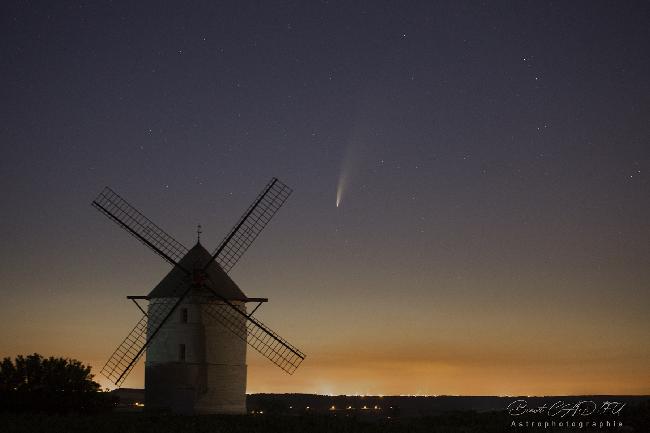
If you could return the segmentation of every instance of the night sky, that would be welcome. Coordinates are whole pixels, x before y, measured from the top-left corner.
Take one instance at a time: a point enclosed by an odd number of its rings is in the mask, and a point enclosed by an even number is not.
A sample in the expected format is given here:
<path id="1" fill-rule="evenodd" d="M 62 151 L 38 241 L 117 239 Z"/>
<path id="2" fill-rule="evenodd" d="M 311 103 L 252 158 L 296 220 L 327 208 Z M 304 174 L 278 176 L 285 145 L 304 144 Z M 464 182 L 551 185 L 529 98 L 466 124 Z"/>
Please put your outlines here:
<path id="1" fill-rule="evenodd" d="M 105 185 L 109 185 L 188 248 L 196 242 L 196 224 L 203 225 L 202 243 L 211 251 L 273 175 L 292 187 L 295 192 L 231 274 L 247 295 L 271 299 L 255 314 L 309 356 L 292 377 L 250 350 L 248 392 L 296 392 L 366 394 L 650 394 L 650 3 L 646 2 L 379 2 L 176 2 L 3 2 L 0 6 L 0 238 L 0 356 L 34 353 L 72 357 L 92 365 L 95 374 L 140 316 L 126 295 L 146 295 L 170 267 L 89 205 Z M 123 385 L 143 386 L 142 362 Z"/>

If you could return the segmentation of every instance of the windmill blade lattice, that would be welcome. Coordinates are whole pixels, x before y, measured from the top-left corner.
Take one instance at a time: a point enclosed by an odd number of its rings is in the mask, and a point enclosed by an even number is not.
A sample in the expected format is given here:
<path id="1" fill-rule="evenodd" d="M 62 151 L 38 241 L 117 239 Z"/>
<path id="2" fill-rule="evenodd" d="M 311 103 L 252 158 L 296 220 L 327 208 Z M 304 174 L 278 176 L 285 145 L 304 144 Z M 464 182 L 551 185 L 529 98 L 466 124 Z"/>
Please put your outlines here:
<path id="1" fill-rule="evenodd" d="M 213 257 L 222 268 L 227 273 L 232 269 L 252 243 L 277 212 L 291 194 L 292 190 L 276 178 L 272 178 L 256 199 L 244 213 L 235 226 L 216 249 L 213 253 Z"/>
<path id="2" fill-rule="evenodd" d="M 306 355 L 256 318 L 247 316 L 245 312 L 230 304 L 213 302 L 204 305 L 203 312 L 228 329 L 265 357 L 289 374 L 293 374 L 305 358 Z"/>
<path id="3" fill-rule="evenodd" d="M 187 248 L 146 217 L 110 188 L 106 186 L 92 203 L 92 205 L 111 219 L 144 244 L 173 265 L 177 265 L 178 261 L 188 252 Z"/>
<path id="4" fill-rule="evenodd" d="M 127 336 L 112 354 L 100 372 L 105 377 L 119 387 L 129 374 L 138 361 L 144 353 L 145 349 L 166 320 L 191 288 L 189 281 L 184 281 L 174 289 L 173 294 L 177 294 L 179 298 L 159 298 L 156 303 L 150 306 L 147 314 L 142 316 Z M 155 330 L 148 337 L 147 333 L 148 327 Z"/>
<path id="5" fill-rule="evenodd" d="M 143 315 L 126 337 L 113 353 L 103 367 L 100 372 L 106 378 L 119 387 L 126 378 L 141 355 L 140 349 L 144 347 L 146 341 L 147 321 L 147 315 Z"/>

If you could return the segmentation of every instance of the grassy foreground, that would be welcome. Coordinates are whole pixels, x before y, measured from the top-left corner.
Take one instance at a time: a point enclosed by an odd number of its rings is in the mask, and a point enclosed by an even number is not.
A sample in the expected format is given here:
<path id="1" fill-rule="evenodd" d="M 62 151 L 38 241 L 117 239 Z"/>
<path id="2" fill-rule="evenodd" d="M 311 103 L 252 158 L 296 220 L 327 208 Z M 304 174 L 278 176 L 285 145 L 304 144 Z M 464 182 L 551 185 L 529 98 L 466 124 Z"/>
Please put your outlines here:
<path id="1" fill-rule="evenodd" d="M 477 432 L 494 433 L 508 430 L 508 420 L 505 414 L 495 413 L 478 414 L 471 412 L 464 412 L 433 417 L 370 421 L 357 419 L 352 417 L 338 417 L 323 415 L 293 416 L 256 416 L 252 415 L 234 416 L 195 416 L 157 415 L 142 413 L 118 413 L 89 416 L 39 414 L 18 414 L 8 413 L 0 414 L 0 430 L 4 433 L 28 432 L 33 433 L 72 433 L 81 432 L 102 433 L 106 432 L 129 433 L 161 433 L 172 432 L 195 433 L 232 433 L 249 432 L 272 433 L 369 432 L 403 432 L 425 433 Z"/>
<path id="2" fill-rule="evenodd" d="M 364 433 L 376 432 L 397 433 L 409 432 L 416 433 L 451 433 L 554 432 L 564 431 L 595 432 L 617 431 L 636 432 L 646 431 L 649 422 L 647 409 L 635 413 L 623 429 L 601 428 L 545 429 L 510 426 L 511 418 L 504 412 L 475 413 L 470 411 L 448 413 L 436 416 L 414 418 L 370 420 L 344 416 L 312 415 L 295 416 L 285 415 L 261 415 L 223 416 L 213 415 L 193 416 L 141 413 L 110 413 L 98 415 L 72 415 L 0 413 L 0 431 L 4 433 L 51 433 L 55 432 L 68 433 L 87 432 L 94 433 L 114 432 L 119 433 L 163 433 L 172 432 L 195 433 L 238 433 L 242 432 L 283 433 L 359 432 Z"/>

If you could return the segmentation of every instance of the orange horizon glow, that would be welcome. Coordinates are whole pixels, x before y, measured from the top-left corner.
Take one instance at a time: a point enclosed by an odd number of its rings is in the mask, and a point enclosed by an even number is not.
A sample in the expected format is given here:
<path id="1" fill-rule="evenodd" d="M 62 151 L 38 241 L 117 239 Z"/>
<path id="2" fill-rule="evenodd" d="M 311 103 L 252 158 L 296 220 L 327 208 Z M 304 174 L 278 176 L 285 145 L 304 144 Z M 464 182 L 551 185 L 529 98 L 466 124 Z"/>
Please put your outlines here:
<path id="1" fill-rule="evenodd" d="M 415 302 L 408 322 L 393 326 L 400 316 L 391 316 L 389 311 L 381 311 L 384 320 L 372 322 L 378 311 L 356 309 L 352 316 L 341 306 L 336 312 L 347 320 L 333 321 L 321 316 L 308 317 L 309 308 L 296 309 L 290 316 L 278 308 L 261 311 L 262 320 L 269 323 L 307 354 L 307 358 L 293 375 L 287 375 L 252 349 L 248 349 L 248 393 L 304 393 L 328 395 L 621 395 L 650 395 L 650 374 L 647 368 L 649 346 L 642 344 L 645 334 L 643 308 L 628 308 L 625 320 L 596 323 L 590 318 L 576 313 L 563 320 L 549 320 L 546 316 L 527 317 L 526 329 L 521 330 L 508 324 L 520 315 L 508 316 L 496 311 L 489 303 L 483 303 L 483 308 L 458 319 L 442 309 L 434 316 L 418 313 L 417 308 L 427 311 L 428 306 Z M 92 366 L 92 373 L 103 388 L 116 388 L 99 374 L 102 366 L 137 314 L 134 308 L 114 308 L 125 315 L 119 317 L 108 311 L 95 314 L 72 302 L 70 312 L 56 327 L 46 325 L 59 320 L 48 311 L 21 328 L 22 337 L 3 342 L 1 355 L 10 357 L 37 352 L 45 356 L 60 356 L 74 358 Z M 128 388 L 142 388 L 144 383 L 144 363 L 141 359 L 122 386 Z M 386 300 L 385 305 L 395 306 L 400 300 Z M 10 323 L 19 323 L 18 317 L 8 317 Z M 354 321 L 367 325 L 350 328 Z M 96 326 L 103 323 L 116 323 L 109 327 Z M 296 323 L 308 323 L 309 327 L 299 327 Z M 437 331 L 423 333 L 423 328 Z M 5 330 L 17 335 L 19 330 Z M 449 308 L 463 309 L 448 303 Z"/>
<path id="2" fill-rule="evenodd" d="M 512 362 L 506 362 L 508 355 L 499 356 L 493 354 L 484 361 L 457 354 L 455 359 L 415 359 L 380 357 L 376 354 L 368 353 L 351 361 L 342 353 L 308 357 L 293 375 L 287 375 L 249 349 L 247 393 L 299 393 L 329 395 L 349 395 L 368 396 L 372 395 L 441 396 L 516 396 L 577 395 L 649 395 L 650 391 L 647 369 L 632 360 L 623 360 L 614 367 L 612 363 L 588 362 L 561 357 L 534 360 L 535 356 L 512 356 Z M 144 363 L 142 359 L 121 387 L 128 388 L 144 388 Z M 105 388 L 112 389 L 116 388 L 99 374 L 100 364 L 92 364 L 96 380 Z"/>

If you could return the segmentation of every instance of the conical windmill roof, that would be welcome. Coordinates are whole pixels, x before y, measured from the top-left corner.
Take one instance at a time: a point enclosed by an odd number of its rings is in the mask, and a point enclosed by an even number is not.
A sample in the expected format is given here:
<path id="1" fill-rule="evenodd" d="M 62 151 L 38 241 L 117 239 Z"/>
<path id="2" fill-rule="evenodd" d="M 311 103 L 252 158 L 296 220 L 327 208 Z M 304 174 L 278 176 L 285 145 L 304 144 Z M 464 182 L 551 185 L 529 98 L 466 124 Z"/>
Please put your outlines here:
<path id="1" fill-rule="evenodd" d="M 208 262 L 210 262 L 206 272 L 209 278 L 205 280 L 205 284 L 210 287 L 223 297 L 229 300 L 247 300 L 246 296 L 237 285 L 212 258 L 210 254 L 199 242 L 180 260 L 179 265 L 190 272 L 195 269 L 203 269 Z M 148 296 L 150 298 L 161 298 L 176 297 L 186 289 L 190 279 L 184 271 L 179 266 L 175 266 L 153 289 Z"/>

